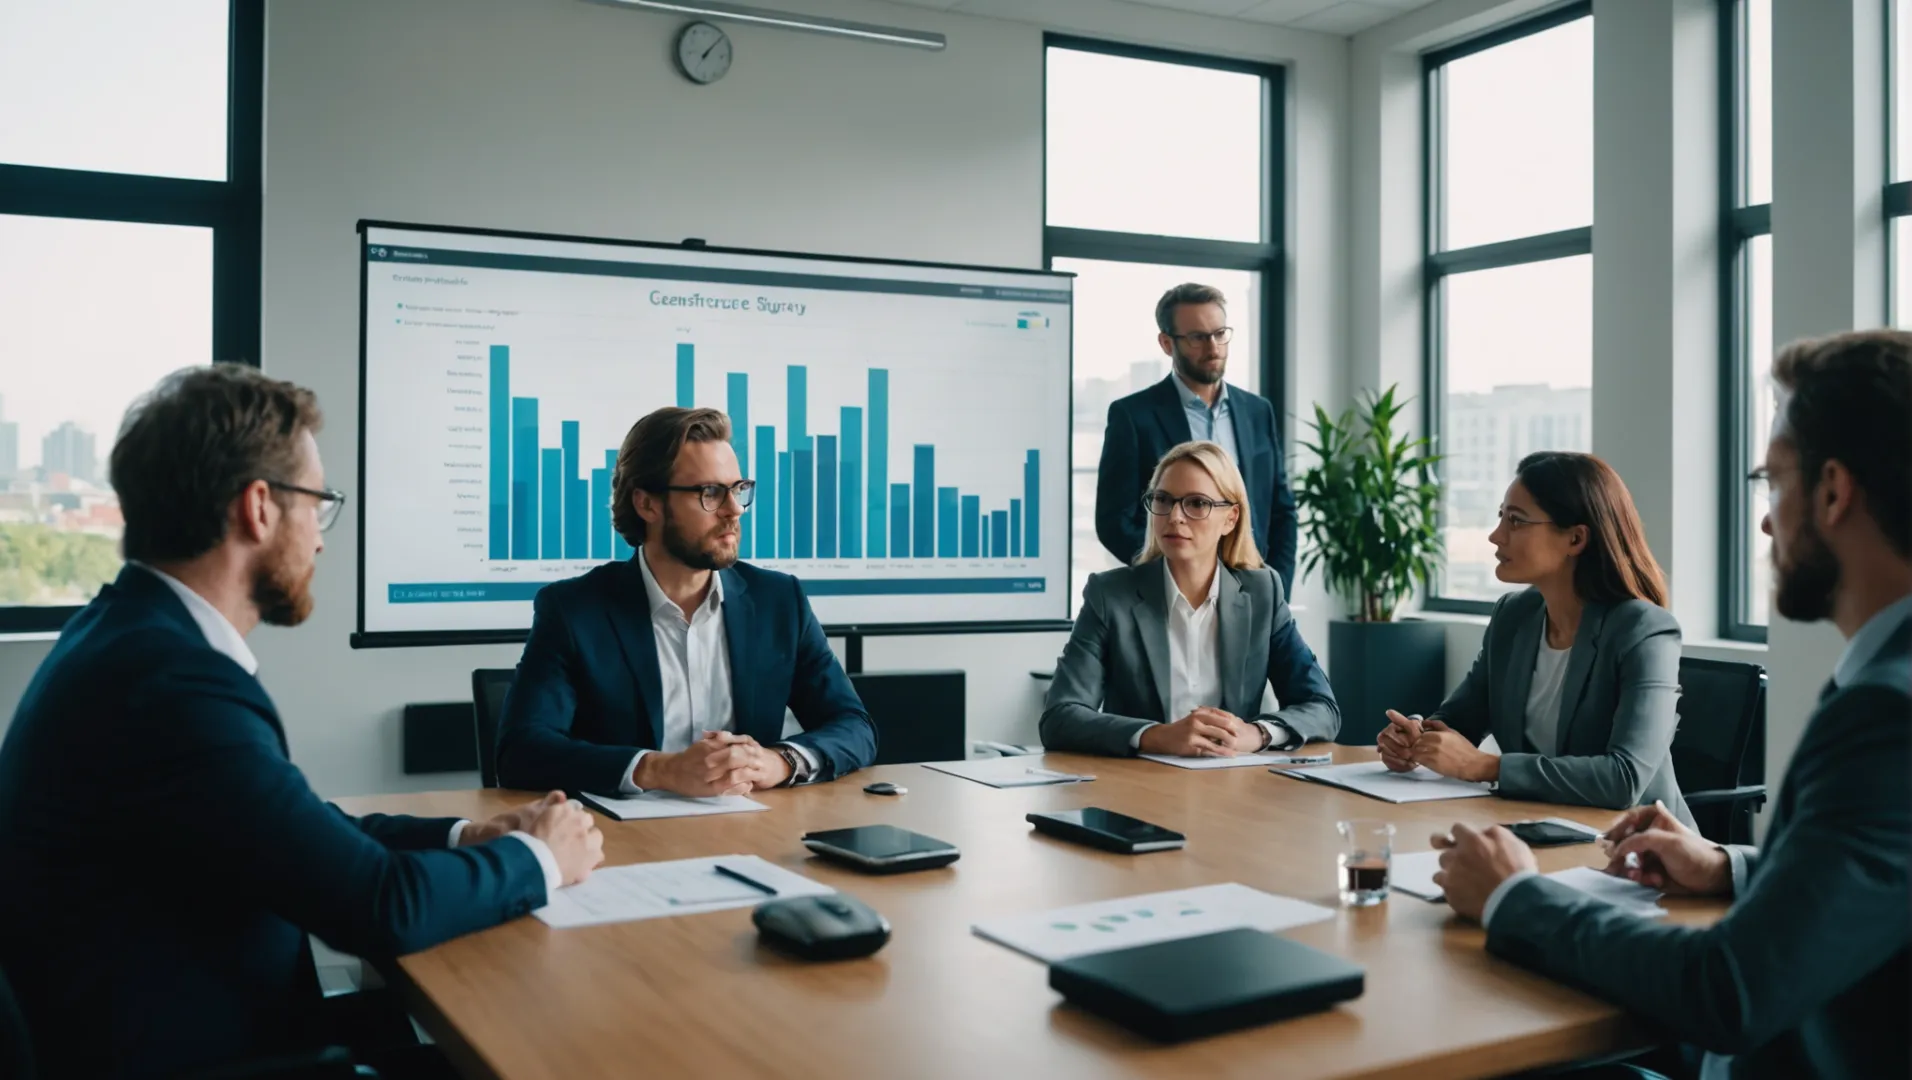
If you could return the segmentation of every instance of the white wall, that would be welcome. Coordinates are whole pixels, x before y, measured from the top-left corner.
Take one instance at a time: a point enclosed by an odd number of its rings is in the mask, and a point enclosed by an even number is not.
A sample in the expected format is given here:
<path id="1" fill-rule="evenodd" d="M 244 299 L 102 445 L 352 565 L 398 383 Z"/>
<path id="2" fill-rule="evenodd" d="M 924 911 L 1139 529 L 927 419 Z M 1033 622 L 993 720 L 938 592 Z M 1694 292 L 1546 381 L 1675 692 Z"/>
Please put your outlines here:
<path id="1" fill-rule="evenodd" d="M 349 488 L 356 476 L 358 274 L 354 222 L 367 218 L 647 239 L 702 237 L 715 244 L 1026 267 L 1041 265 L 1043 29 L 1290 64 L 1291 402 L 1330 398 L 1343 363 L 1346 39 L 1091 0 L 985 3 L 989 18 L 859 0 L 781 0 L 784 9 L 945 32 L 950 48 L 939 54 L 736 25 L 736 67 L 720 84 L 695 88 L 671 70 L 668 45 L 683 19 L 570 0 L 275 0 L 268 6 L 263 361 L 268 372 L 315 388 L 331 414 L 320 444 L 330 478 Z M 321 792 L 334 795 L 475 784 L 475 776 L 405 777 L 400 771 L 399 711 L 406 702 L 468 700 L 471 668 L 514 664 L 518 649 L 507 646 L 355 651 L 346 646 L 354 619 L 355 527 L 349 508 L 322 555 L 317 614 L 299 630 L 263 629 L 253 637 L 263 680 L 284 713 L 294 756 Z M 965 667 L 971 737 L 1033 741 L 1041 688 L 1027 673 L 1054 661 L 1063 634 L 869 640 L 865 658 L 870 669 Z M 45 642 L 0 642 L 0 718 L 7 716 L 48 646 Z"/>

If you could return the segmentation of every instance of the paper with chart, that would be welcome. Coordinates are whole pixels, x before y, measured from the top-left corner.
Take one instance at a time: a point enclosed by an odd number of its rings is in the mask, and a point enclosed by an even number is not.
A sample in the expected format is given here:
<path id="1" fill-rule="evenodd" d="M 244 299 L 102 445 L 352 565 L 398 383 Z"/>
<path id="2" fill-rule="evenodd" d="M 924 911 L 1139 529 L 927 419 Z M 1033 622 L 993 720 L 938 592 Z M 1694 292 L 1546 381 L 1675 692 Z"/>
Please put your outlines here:
<path id="1" fill-rule="evenodd" d="M 748 907 L 770 899 L 831 894 L 835 890 L 752 855 L 723 855 L 710 857 L 629 865 L 596 870 L 585 882 L 559 890 L 535 915 L 553 928 L 569 928 Z M 749 881 L 717 872 L 719 864 Z M 750 882 L 759 883 L 775 893 L 751 886 Z"/>
<path id="2" fill-rule="evenodd" d="M 1236 882 L 1107 900 L 1048 911 L 988 920 L 972 925 L 973 933 L 1048 964 L 1079 956 L 1246 927 L 1270 933 L 1334 917 L 1333 909 L 1282 896 L 1268 894 Z"/>
<path id="3" fill-rule="evenodd" d="M 1393 773 L 1380 761 L 1286 770 L 1283 775 L 1338 787 L 1391 803 L 1402 803 L 1488 796 L 1492 793 L 1488 785 L 1445 778 L 1421 765 L 1406 773 Z"/>
<path id="4" fill-rule="evenodd" d="M 1047 768 L 1037 763 L 1040 759 L 1026 756 L 1017 756 L 946 762 L 923 763 L 923 767 L 999 788 L 1052 785 L 1092 781 L 1096 778 L 1090 774 L 1071 773 Z"/>
<path id="5" fill-rule="evenodd" d="M 1188 757 L 1158 754 L 1139 754 L 1140 758 L 1186 769 L 1205 770 L 1258 766 L 1277 766 L 1291 764 L 1293 755 L 1281 753 L 1252 753 L 1236 755 L 1232 757 Z"/>
<path id="6" fill-rule="evenodd" d="M 770 806 L 742 796 L 687 797 L 661 791 L 651 791 L 627 797 L 580 793 L 580 800 L 621 821 L 655 819 L 764 811 Z"/>

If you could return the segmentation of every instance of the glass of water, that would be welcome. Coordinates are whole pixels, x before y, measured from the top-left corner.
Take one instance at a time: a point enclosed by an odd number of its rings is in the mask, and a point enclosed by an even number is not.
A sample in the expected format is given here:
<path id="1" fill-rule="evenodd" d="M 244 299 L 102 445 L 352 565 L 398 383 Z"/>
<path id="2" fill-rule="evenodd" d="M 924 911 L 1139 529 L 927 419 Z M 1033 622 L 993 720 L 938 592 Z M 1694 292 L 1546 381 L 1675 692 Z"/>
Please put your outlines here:
<path id="1" fill-rule="evenodd" d="M 1376 820 L 1354 819 L 1336 822 L 1343 846 L 1337 856 L 1341 902 L 1346 906 L 1363 907 L 1378 904 L 1387 897 L 1394 827 L 1390 823 Z"/>

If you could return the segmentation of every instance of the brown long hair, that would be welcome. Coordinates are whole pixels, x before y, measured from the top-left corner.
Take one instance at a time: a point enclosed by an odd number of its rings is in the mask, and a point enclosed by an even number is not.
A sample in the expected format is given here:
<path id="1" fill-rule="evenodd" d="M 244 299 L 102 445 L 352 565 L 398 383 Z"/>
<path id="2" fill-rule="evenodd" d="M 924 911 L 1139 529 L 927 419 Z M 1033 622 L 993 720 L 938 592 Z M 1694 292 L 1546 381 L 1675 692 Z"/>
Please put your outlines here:
<path id="1" fill-rule="evenodd" d="M 1663 572 L 1649 549 L 1638 513 L 1624 482 L 1611 466 L 1591 454 L 1546 450 L 1523 457 L 1517 468 L 1517 478 L 1554 523 L 1563 528 L 1587 526 L 1589 540 L 1574 569 L 1574 589 L 1583 602 L 1611 603 L 1638 598 L 1666 608 L 1667 596 Z"/>

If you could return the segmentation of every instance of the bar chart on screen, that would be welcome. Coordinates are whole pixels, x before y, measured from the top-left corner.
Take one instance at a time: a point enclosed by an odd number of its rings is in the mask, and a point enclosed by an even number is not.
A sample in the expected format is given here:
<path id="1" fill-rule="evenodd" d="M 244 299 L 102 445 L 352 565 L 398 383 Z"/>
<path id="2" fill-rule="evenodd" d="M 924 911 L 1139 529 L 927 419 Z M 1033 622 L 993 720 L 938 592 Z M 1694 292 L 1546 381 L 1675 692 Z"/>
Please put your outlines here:
<path id="1" fill-rule="evenodd" d="M 634 553 L 613 512 L 619 450 L 632 423 L 660 406 L 711 407 L 727 415 L 736 474 L 756 485 L 739 525 L 738 558 L 797 576 L 826 625 L 1042 621 L 1066 616 L 1069 297 L 1067 277 L 665 250 L 599 247 L 462 234 L 368 234 L 365 343 L 363 633 L 418 633 L 523 629 L 540 588 Z"/>

